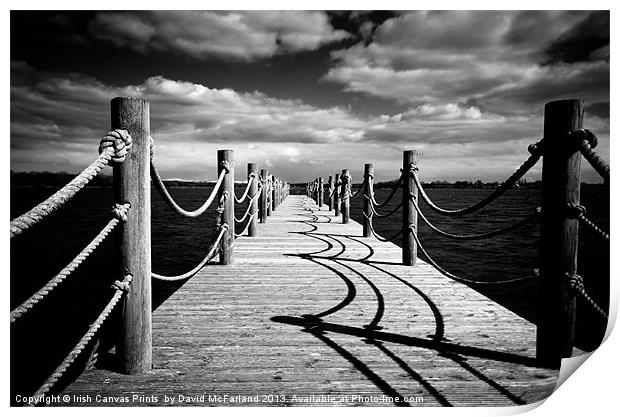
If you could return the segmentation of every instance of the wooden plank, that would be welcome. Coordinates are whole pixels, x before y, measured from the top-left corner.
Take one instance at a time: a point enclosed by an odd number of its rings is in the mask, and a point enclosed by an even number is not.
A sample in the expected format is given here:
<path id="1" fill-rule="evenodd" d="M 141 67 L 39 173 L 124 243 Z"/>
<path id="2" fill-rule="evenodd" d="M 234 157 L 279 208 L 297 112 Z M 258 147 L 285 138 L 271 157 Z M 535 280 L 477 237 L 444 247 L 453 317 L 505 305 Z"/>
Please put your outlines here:
<path id="1" fill-rule="evenodd" d="M 302 406 L 335 405 L 357 406 L 396 405 L 392 403 L 354 401 L 338 402 L 346 396 L 379 397 L 422 397 L 424 402 L 409 405 L 506 406 L 544 400 L 554 389 L 559 371 L 535 366 L 535 326 L 468 287 L 442 277 L 434 268 L 419 259 L 415 267 L 401 265 L 400 247 L 362 236 L 362 226 L 353 220 L 344 225 L 327 206 L 318 207 L 313 199 L 303 196 L 289 196 L 273 214 L 267 224 L 259 224 L 259 237 L 239 237 L 235 242 L 236 265 L 209 265 L 172 295 L 153 313 L 154 369 L 143 376 L 128 376 L 101 369 L 88 371 L 63 392 L 70 395 L 157 396 L 159 403 L 133 403 L 117 405 L 164 405 L 163 396 L 194 395 L 285 395 L 284 402 L 244 403 L 207 401 L 190 405 L 221 406 Z M 293 400 L 293 396 L 316 396 L 308 402 Z M 71 405 L 111 405 L 75 402 Z M 319 396 L 337 398 L 336 404 Z"/>

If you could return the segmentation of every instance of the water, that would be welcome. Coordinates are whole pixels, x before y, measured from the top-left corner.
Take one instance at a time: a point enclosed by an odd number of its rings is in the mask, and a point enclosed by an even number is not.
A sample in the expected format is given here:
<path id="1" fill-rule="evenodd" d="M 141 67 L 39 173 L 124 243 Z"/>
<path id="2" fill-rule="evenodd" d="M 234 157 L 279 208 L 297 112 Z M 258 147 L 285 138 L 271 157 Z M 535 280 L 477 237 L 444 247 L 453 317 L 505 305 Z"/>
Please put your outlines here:
<path id="1" fill-rule="evenodd" d="M 99 313 L 113 292 L 109 286 L 114 281 L 113 258 L 113 239 L 108 238 L 76 272 L 29 314 L 11 326 L 11 394 L 31 394 L 55 368 L 76 343 Z M 66 207 L 48 218 L 42 224 L 11 242 L 11 308 L 15 307 L 43 285 L 73 258 L 99 231 L 109 219 L 112 197 L 112 188 L 93 188 L 84 190 Z M 506 235 L 483 241 L 453 241 L 434 234 L 420 221 L 419 234 L 423 244 L 431 256 L 443 267 L 456 275 L 478 280 L 501 280 L 529 275 L 539 264 L 539 227 L 530 225 Z M 205 216 L 194 219 L 183 218 L 172 212 L 153 189 L 152 196 L 152 270 L 159 274 L 174 275 L 186 272 L 202 260 L 213 237 L 214 211 L 212 207 Z M 509 191 L 494 204 L 473 215 L 453 219 L 440 216 L 421 205 L 428 219 L 444 230 L 459 234 L 478 233 L 504 226 L 531 213 L 540 203 L 540 191 L 533 189 L 516 189 Z M 587 290 L 600 305 L 607 309 L 609 294 L 609 245 L 583 226 L 580 231 L 579 272 L 584 278 Z M 472 287 L 532 322 L 536 320 L 536 289 L 532 282 L 500 288 L 477 286 Z M 577 345 L 589 351 L 597 346 L 603 336 L 605 323 L 586 306 L 578 302 Z M 609 189 L 582 187 L 582 202 L 588 209 L 587 216 L 605 230 L 609 230 Z M 489 190 L 461 189 L 428 190 L 429 196 L 439 205 L 446 208 L 459 208 L 470 204 L 487 194 Z M 24 212 L 53 193 L 54 188 L 11 187 L 11 219 Z M 171 194 L 184 208 L 192 210 L 199 207 L 212 189 L 204 187 L 172 187 Z M 160 305 L 180 284 L 154 281 L 153 286 L 154 307 Z M 400 228 L 400 211 L 392 218 L 375 220 L 376 232 L 389 237 Z M 351 217 L 361 223 L 362 197 L 351 201 Z M 382 202 L 390 191 L 379 188 L 376 199 Z M 387 213 L 398 202 L 399 192 L 392 203 L 380 210 Z M 245 213 L 245 206 L 237 206 L 237 218 Z M 236 191 L 239 196 L 244 190 L 240 184 Z"/>

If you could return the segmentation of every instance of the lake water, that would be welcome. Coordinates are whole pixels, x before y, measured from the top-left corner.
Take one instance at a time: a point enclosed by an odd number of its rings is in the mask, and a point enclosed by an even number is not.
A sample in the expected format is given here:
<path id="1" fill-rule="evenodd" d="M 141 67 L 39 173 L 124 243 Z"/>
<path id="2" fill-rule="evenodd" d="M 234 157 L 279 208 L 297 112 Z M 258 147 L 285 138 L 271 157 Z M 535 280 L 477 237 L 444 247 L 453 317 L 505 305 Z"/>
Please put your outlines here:
<path id="1" fill-rule="evenodd" d="M 29 314 L 11 326 L 11 394 L 33 392 L 54 369 L 79 339 L 104 306 L 113 292 L 109 287 L 113 279 L 113 239 L 107 239 L 76 272 Z M 112 202 L 112 188 L 87 188 L 62 209 L 33 230 L 11 241 L 10 308 L 15 307 L 37 290 L 69 262 L 99 231 L 109 219 Z M 535 224 L 489 240 L 464 242 L 447 239 L 435 234 L 420 222 L 419 236 L 430 255 L 444 268 L 457 275 L 476 280 L 499 280 L 525 276 L 539 266 L 539 227 Z M 192 268 L 203 258 L 213 234 L 213 207 L 206 216 L 195 219 L 182 218 L 171 211 L 153 189 L 152 196 L 152 267 L 154 272 L 169 275 L 180 274 Z M 540 191 L 533 189 L 515 189 L 509 191 L 495 203 L 473 215 L 460 218 L 447 218 L 439 216 L 421 204 L 422 209 L 430 220 L 444 230 L 459 234 L 478 233 L 507 225 L 531 213 L 540 203 Z M 580 231 L 579 272 L 584 278 L 587 290 L 600 305 L 607 309 L 609 293 L 609 245 L 583 226 Z M 534 284 L 527 283 L 505 287 L 473 286 L 477 290 L 532 322 L 536 320 L 536 293 Z M 578 347 L 589 350 L 598 346 L 606 324 L 586 306 L 579 301 L 577 339 Z M 582 187 L 582 202 L 587 208 L 587 215 L 605 230 L 609 230 L 609 189 Z M 488 194 L 489 190 L 463 189 L 428 189 L 429 196 L 439 205 L 446 208 L 461 208 Z M 49 188 L 11 187 L 11 219 L 23 213 L 56 191 Z M 170 192 L 185 209 L 198 208 L 209 193 L 211 188 L 173 187 Z M 390 237 L 400 226 L 399 211 L 392 218 L 375 220 L 376 232 Z M 179 285 L 153 282 L 154 306 L 159 305 Z M 351 201 L 351 215 L 358 223 L 362 221 L 362 197 Z M 381 202 L 390 191 L 379 188 L 376 199 Z M 381 210 L 385 213 L 398 202 L 399 193 L 392 203 Z M 246 206 L 237 206 L 238 218 L 244 213 Z M 243 187 L 238 186 L 237 194 L 241 194 Z"/>

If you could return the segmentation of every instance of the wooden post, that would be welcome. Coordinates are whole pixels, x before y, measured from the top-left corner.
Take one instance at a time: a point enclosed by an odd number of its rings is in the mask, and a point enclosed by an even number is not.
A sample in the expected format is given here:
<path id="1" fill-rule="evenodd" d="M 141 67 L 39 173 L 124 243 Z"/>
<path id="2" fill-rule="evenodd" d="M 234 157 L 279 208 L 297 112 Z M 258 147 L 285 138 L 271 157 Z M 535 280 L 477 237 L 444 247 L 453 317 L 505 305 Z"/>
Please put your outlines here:
<path id="1" fill-rule="evenodd" d="M 417 246 L 414 238 L 413 233 L 417 233 L 417 213 L 411 198 L 417 199 L 417 188 L 410 172 L 412 167 L 417 167 L 418 161 L 418 150 L 403 151 L 403 168 L 402 221 L 402 226 L 404 229 L 402 235 L 402 260 L 404 265 L 412 266 L 416 264 L 417 258 Z M 413 231 L 409 228 L 413 225 Z"/>
<path id="2" fill-rule="evenodd" d="M 374 177 L 374 168 L 372 163 L 366 163 L 364 170 L 365 190 L 363 191 L 364 197 L 363 195 L 364 201 L 363 202 L 364 212 L 366 216 L 371 217 L 372 213 L 371 202 L 366 196 L 371 196 L 372 184 Z M 363 237 L 371 237 L 370 221 L 369 218 L 364 217 L 363 222 Z"/>
<path id="3" fill-rule="evenodd" d="M 322 208 L 324 200 L 324 190 L 323 179 L 324 178 L 320 177 L 318 179 L 318 202 L 319 210 Z"/>
<path id="4" fill-rule="evenodd" d="M 328 208 L 331 212 L 334 208 L 334 195 L 333 191 L 334 187 L 334 183 L 333 176 L 330 175 L 328 178 L 328 188 L 330 193 L 328 201 Z"/>
<path id="5" fill-rule="evenodd" d="M 113 166 L 114 186 L 114 201 L 120 204 L 128 202 L 131 206 L 127 213 L 127 221 L 119 224 L 117 231 L 118 279 L 122 280 L 125 274 L 129 273 L 133 277 L 121 311 L 121 328 L 118 340 L 117 351 L 122 371 L 129 374 L 136 374 L 146 372 L 152 368 L 151 264 L 151 227 L 150 140 L 150 118 L 149 103 L 145 100 L 119 97 L 111 100 L 111 129 L 127 129 L 131 134 L 133 143 L 131 151 L 122 163 Z"/>
<path id="6" fill-rule="evenodd" d="M 343 169 L 342 171 L 341 178 L 342 182 L 341 187 L 342 205 L 341 209 L 342 213 L 342 224 L 349 224 L 350 212 L 350 198 L 349 193 L 351 189 L 351 182 L 352 182 L 350 173 L 348 169 Z"/>
<path id="7" fill-rule="evenodd" d="M 340 214 L 340 209 L 341 205 L 340 198 L 340 187 L 341 185 L 339 184 L 340 180 L 340 176 L 339 174 L 335 174 L 335 188 L 334 195 L 335 207 L 334 205 L 335 212 L 335 216 L 339 216 Z"/>
<path id="8" fill-rule="evenodd" d="M 260 223 L 267 223 L 268 199 L 268 177 L 269 175 L 267 169 L 261 169 L 261 179 L 262 181 L 261 194 L 259 198 L 259 219 Z"/>
<path id="9" fill-rule="evenodd" d="M 274 175 L 272 175 L 271 178 L 270 199 L 270 205 L 268 209 L 268 215 L 271 216 L 273 211 L 275 211 L 276 207 L 275 195 L 276 195 L 275 191 L 276 185 L 276 180 Z"/>
<path id="10" fill-rule="evenodd" d="M 232 150 L 218 150 L 217 154 L 218 158 L 218 178 L 222 170 L 229 169 L 225 175 L 217 196 L 221 199 L 224 194 L 227 193 L 224 204 L 224 210 L 222 214 L 222 224 L 227 224 L 228 228 L 222 237 L 219 255 L 220 263 L 224 265 L 234 264 L 234 236 L 235 230 L 234 207 L 234 158 Z"/>
<path id="11" fill-rule="evenodd" d="M 539 284 L 539 298 L 537 336 L 537 358 L 542 364 L 559 368 L 562 357 L 570 357 L 574 346 L 576 301 L 569 288 L 566 274 L 571 275 L 577 273 L 577 257 L 579 220 L 567 217 L 567 207 L 568 203 L 579 204 L 580 199 L 581 165 L 581 157 L 576 144 L 567 137 L 568 133 L 583 126 L 583 102 L 579 100 L 562 100 L 546 103 L 545 108 L 542 179 L 541 276 Z"/>
<path id="12" fill-rule="evenodd" d="M 258 235 L 257 217 L 258 205 L 258 199 L 254 198 L 258 191 L 258 172 L 256 163 L 248 163 L 247 167 L 248 179 L 249 181 L 253 174 L 252 183 L 250 187 L 248 198 L 250 198 L 251 204 L 249 215 L 252 216 L 250 220 L 250 224 L 248 230 L 248 234 L 250 237 L 254 237 Z"/>

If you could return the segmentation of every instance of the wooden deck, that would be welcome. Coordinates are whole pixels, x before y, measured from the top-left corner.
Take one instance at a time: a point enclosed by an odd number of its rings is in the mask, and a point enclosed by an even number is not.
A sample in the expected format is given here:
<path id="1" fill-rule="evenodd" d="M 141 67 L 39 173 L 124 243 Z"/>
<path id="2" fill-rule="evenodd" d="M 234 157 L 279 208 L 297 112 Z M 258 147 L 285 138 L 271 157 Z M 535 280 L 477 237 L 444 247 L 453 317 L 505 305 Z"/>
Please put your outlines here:
<path id="1" fill-rule="evenodd" d="M 259 229 L 259 238 L 242 237 L 235 242 L 235 266 L 210 265 L 186 283 L 153 313 L 154 369 L 145 375 L 128 376 L 102 369 L 87 371 L 61 394 L 92 396 L 90 402 L 71 405 L 112 405 L 95 402 L 95 395 L 128 397 L 129 401 L 119 405 L 165 405 L 164 396 L 175 398 L 174 405 L 179 405 L 179 396 L 198 397 L 199 403 L 184 402 L 180 405 L 381 405 L 507 406 L 534 402 L 546 398 L 554 389 L 559 371 L 535 367 L 535 326 L 464 285 L 449 280 L 421 260 L 415 268 L 400 265 L 400 247 L 361 236 L 361 225 L 353 221 L 345 225 L 324 207 L 320 210 L 306 196 L 290 196 Z M 158 403 L 139 401 L 153 395 L 158 396 Z M 259 403 L 230 401 L 257 398 Z M 399 399 L 399 403 L 382 402 L 387 397 Z"/>

